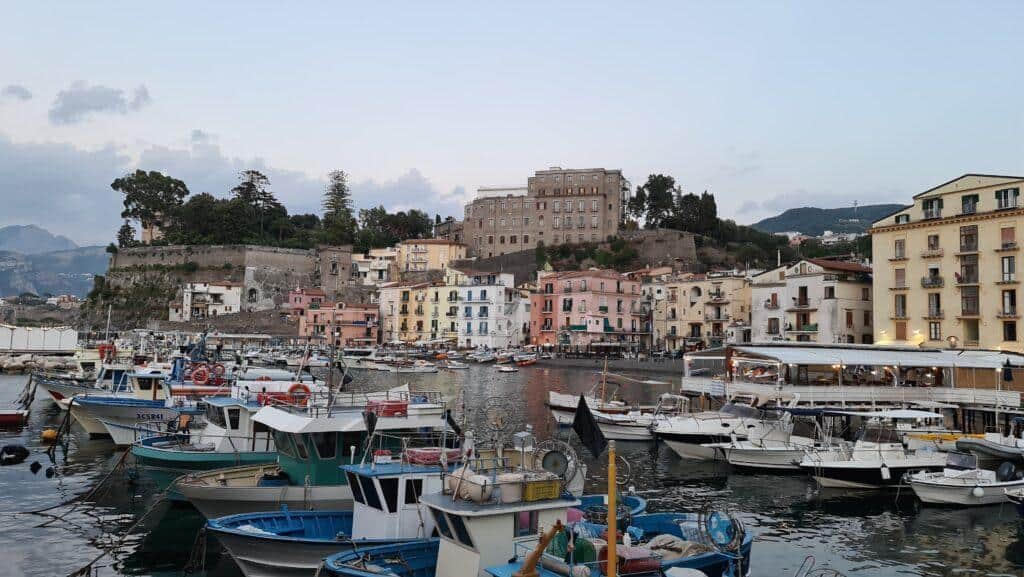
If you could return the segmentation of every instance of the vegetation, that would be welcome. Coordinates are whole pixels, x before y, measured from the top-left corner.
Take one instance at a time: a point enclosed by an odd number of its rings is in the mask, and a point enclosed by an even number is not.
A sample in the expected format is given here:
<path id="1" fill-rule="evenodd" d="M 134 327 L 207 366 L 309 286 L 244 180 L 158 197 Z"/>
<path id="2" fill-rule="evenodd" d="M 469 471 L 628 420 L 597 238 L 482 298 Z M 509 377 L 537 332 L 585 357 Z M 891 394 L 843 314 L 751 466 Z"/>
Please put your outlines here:
<path id="1" fill-rule="evenodd" d="M 318 244 L 354 244 L 357 251 L 388 246 L 409 238 L 429 238 L 432 234 L 432 222 L 426 212 L 415 210 L 391 214 L 382 206 L 360 211 L 358 220 L 354 217 L 347 173 L 333 170 L 329 175 L 323 203 L 323 216 L 312 214 L 290 215 L 274 194 L 268 177 L 257 170 L 245 170 L 239 176 L 240 182 L 231 189 L 229 198 L 219 198 L 207 192 L 190 196 L 187 186 L 181 181 L 154 171 L 138 171 L 114 180 L 111 187 L 125 195 L 123 217 L 138 219 L 143 226 L 158 225 L 165 235 L 156 244 L 212 245 L 217 244 L 255 244 L 291 248 L 310 248 Z M 128 223 L 117 232 L 117 244 L 112 244 L 108 252 L 138 244 Z"/>
<path id="2" fill-rule="evenodd" d="M 595 243 L 547 245 L 539 244 L 535 249 L 536 260 L 538 269 L 543 268 L 545 264 L 550 263 L 555 270 L 576 270 L 588 268 L 592 266 L 603 268 L 613 268 L 619 270 L 626 270 L 634 266 L 638 253 L 626 240 L 613 236 L 608 243 Z"/>
<path id="3" fill-rule="evenodd" d="M 856 207 L 826 209 L 806 207 L 789 209 L 777 216 L 762 220 L 752 225 L 753 227 L 766 232 L 786 232 L 791 231 L 800 232 L 807 235 L 820 236 L 827 230 L 839 233 L 864 233 L 874 221 L 903 208 L 902 204 L 879 204 Z"/>

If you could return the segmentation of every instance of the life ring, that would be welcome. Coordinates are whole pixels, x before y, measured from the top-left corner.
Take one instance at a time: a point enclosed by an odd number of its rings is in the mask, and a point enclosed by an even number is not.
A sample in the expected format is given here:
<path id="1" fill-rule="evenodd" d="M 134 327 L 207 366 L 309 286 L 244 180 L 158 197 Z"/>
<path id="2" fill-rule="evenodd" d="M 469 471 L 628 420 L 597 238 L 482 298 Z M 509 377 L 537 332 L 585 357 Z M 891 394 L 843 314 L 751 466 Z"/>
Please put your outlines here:
<path id="1" fill-rule="evenodd" d="M 204 365 L 202 365 L 192 371 L 192 380 L 195 385 L 205 385 L 209 382 L 210 378 L 210 370 Z"/>
<path id="2" fill-rule="evenodd" d="M 257 378 L 256 381 L 271 381 L 271 378 L 268 376 L 264 375 Z"/>
<path id="3" fill-rule="evenodd" d="M 214 376 L 218 377 L 223 377 L 226 372 L 226 369 L 224 365 L 220 363 L 217 363 L 212 366 L 212 371 Z"/>
<path id="4" fill-rule="evenodd" d="M 100 344 L 98 347 L 98 351 L 101 361 L 108 361 L 112 360 L 116 357 L 117 349 L 114 344 Z"/>
<path id="5" fill-rule="evenodd" d="M 291 400 L 292 404 L 296 404 L 298 405 L 305 404 L 308 400 L 310 393 L 310 388 L 302 383 L 295 383 L 289 387 L 288 394 Z"/>

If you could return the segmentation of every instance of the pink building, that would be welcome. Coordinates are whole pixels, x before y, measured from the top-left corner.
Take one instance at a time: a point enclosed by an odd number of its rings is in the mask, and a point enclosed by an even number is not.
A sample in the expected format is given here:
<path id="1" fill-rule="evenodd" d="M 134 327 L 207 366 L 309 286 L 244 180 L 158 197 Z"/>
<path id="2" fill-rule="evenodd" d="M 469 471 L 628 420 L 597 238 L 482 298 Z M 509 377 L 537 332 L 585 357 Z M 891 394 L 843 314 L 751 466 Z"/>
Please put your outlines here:
<path id="1" fill-rule="evenodd" d="M 579 347 L 611 346 L 639 348 L 648 331 L 642 302 L 641 283 L 613 270 L 593 269 L 585 271 L 557 272 L 538 272 L 537 292 L 531 295 L 530 331 L 532 344 Z"/>
<path id="2" fill-rule="evenodd" d="M 354 304 L 321 302 L 312 304 L 298 316 L 298 337 L 303 338 L 319 339 L 330 345 L 332 333 L 335 346 L 342 347 L 372 346 L 377 343 L 378 327 L 378 305 L 362 303 Z"/>
<path id="3" fill-rule="evenodd" d="M 312 308 L 322 308 L 323 304 L 327 302 L 326 294 L 322 289 L 316 288 L 299 288 L 290 291 L 288 304 L 289 314 L 294 318 L 302 317 L 306 311 Z"/>

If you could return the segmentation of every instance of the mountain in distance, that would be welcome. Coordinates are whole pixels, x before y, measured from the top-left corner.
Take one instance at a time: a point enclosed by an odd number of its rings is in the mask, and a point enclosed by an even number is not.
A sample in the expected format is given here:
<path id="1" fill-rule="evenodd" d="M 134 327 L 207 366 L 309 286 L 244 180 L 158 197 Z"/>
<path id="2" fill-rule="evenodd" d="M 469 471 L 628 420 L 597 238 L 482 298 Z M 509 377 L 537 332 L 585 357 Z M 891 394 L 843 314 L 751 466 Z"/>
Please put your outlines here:
<path id="1" fill-rule="evenodd" d="M 863 233 L 878 219 L 904 208 L 904 204 L 877 204 L 854 207 L 827 209 L 807 207 L 789 209 L 779 215 L 761 220 L 750 226 L 764 232 L 777 233 L 793 231 L 812 236 L 820 236 L 827 230 L 836 233 Z"/>
<path id="2" fill-rule="evenodd" d="M 65 236 L 55 235 L 45 229 L 35 225 L 13 225 L 0 227 L 0 251 L 21 253 L 26 255 L 56 251 L 69 250 L 78 248 L 77 244 Z"/>

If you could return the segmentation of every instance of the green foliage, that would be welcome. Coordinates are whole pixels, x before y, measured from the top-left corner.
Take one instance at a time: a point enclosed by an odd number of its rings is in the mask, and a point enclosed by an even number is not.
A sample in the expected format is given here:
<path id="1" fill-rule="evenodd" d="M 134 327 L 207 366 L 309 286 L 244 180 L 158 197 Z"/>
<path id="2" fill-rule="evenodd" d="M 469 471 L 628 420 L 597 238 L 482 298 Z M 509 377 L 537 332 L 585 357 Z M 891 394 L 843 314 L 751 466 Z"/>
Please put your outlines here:
<path id="1" fill-rule="evenodd" d="M 535 261 L 537 270 L 543 269 L 548 262 L 548 252 L 545 245 L 544 245 L 543 241 L 539 241 L 535 248 Z"/>
<path id="2" fill-rule="evenodd" d="M 118 248 L 116 244 L 115 243 L 111 243 L 106 247 L 105 252 L 109 254 L 117 254 L 118 250 Z"/>
<path id="3" fill-rule="evenodd" d="M 645 198 L 644 213 L 648 227 L 655 228 L 664 227 L 666 221 L 672 216 L 675 196 L 679 193 L 673 177 L 659 174 L 650 175 L 641 189 Z"/>
<path id="4" fill-rule="evenodd" d="M 117 244 L 118 248 L 126 248 L 137 245 L 134 237 L 134 229 L 126 220 L 117 233 Z"/>
<path id="5" fill-rule="evenodd" d="M 353 214 L 351 194 L 348 184 L 348 176 L 344 171 L 336 170 L 329 173 L 328 178 L 328 183 L 323 202 L 324 213 L 323 218 L 323 238 L 326 243 L 336 245 L 353 243 L 358 227 L 355 216 Z"/>
<path id="6" fill-rule="evenodd" d="M 167 216 L 180 206 L 189 193 L 185 183 L 156 171 L 137 170 L 133 173 L 114 180 L 111 184 L 111 188 L 125 195 L 123 203 L 124 209 L 121 215 L 124 218 L 136 218 L 145 226 L 153 224 L 161 226 Z"/>
<path id="7" fill-rule="evenodd" d="M 402 211 L 392 214 L 387 212 L 383 205 L 369 209 L 363 209 L 359 211 L 360 228 L 356 236 L 354 251 L 359 252 L 365 252 L 372 248 L 389 247 L 405 239 L 428 238 L 432 236 L 433 224 L 431 219 L 425 212 L 415 209 L 406 212 Z"/>
<path id="8" fill-rule="evenodd" d="M 780 232 L 795 231 L 814 236 L 822 235 L 826 229 L 838 233 L 863 233 L 876 221 L 881 218 L 903 208 L 902 204 L 879 204 L 854 207 L 827 209 L 808 207 L 789 209 L 777 216 L 764 219 L 752 225 L 755 228 L 768 232 Z"/>

